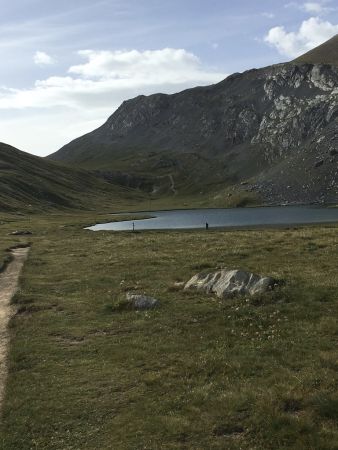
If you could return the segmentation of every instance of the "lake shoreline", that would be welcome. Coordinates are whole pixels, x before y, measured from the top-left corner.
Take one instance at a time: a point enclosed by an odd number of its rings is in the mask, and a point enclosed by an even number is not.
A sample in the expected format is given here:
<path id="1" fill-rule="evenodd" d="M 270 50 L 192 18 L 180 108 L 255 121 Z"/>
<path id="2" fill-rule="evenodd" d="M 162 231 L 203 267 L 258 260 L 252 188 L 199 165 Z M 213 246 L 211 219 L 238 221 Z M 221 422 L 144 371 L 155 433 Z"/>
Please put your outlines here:
<path id="1" fill-rule="evenodd" d="M 268 228 L 274 227 L 281 228 L 311 225 L 319 225 L 334 224 L 338 222 L 338 210 L 325 206 L 307 206 L 295 206 L 248 208 L 214 208 L 182 209 L 151 211 L 142 211 L 130 213 L 131 219 L 118 221 L 119 220 L 108 221 L 102 222 L 85 228 L 91 231 L 144 231 L 151 230 L 155 231 L 186 230 L 190 231 L 207 229 L 208 231 L 220 229 L 226 230 Z M 110 215 L 115 218 L 120 215 L 115 213 Z"/>
<path id="2" fill-rule="evenodd" d="M 320 209 L 323 208 L 338 208 L 337 203 L 327 203 L 323 204 L 319 203 L 290 203 L 286 204 L 272 204 L 252 205 L 237 207 L 225 207 L 203 207 L 199 206 L 195 207 L 184 207 L 157 209 L 151 210 L 147 210 L 123 211 L 108 213 L 108 215 L 117 216 L 115 215 L 138 214 L 147 214 L 158 212 L 184 211 L 208 210 L 234 210 L 251 209 L 270 208 L 279 207 L 283 208 L 300 207 L 311 207 Z"/>

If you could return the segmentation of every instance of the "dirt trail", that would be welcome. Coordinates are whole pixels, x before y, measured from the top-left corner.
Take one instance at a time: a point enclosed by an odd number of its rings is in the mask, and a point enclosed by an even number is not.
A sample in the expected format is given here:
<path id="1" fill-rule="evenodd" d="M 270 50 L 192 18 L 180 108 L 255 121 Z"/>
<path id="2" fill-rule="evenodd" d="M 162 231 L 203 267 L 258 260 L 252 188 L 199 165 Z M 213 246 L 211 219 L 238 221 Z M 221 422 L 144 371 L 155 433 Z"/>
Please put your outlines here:
<path id="1" fill-rule="evenodd" d="M 174 194 L 175 196 L 177 193 L 177 191 L 175 187 L 175 182 L 172 174 L 168 175 L 168 176 L 170 180 L 171 184 L 170 188 Z"/>
<path id="2" fill-rule="evenodd" d="M 7 267 L 4 272 L 0 273 L 0 412 L 1 412 L 4 390 L 7 374 L 7 357 L 9 342 L 8 323 L 15 311 L 15 309 L 11 304 L 11 300 L 17 290 L 19 278 L 22 268 L 29 252 L 29 248 L 18 248 L 11 251 L 13 259 L 12 261 Z"/>

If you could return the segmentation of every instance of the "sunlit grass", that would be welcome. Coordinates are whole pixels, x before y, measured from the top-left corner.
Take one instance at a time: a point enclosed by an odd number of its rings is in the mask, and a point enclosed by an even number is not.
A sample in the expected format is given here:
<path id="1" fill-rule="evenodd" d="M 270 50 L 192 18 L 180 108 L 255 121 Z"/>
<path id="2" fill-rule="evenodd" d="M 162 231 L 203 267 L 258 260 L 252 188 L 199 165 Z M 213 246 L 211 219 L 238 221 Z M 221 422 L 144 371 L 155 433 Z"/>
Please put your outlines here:
<path id="1" fill-rule="evenodd" d="M 2 448 L 10 450 L 37 448 L 48 449 L 260 449 L 336 449 L 338 440 L 337 425 L 338 307 L 337 296 L 338 235 L 336 226 L 242 231 L 220 231 L 117 233 L 84 231 L 81 227 L 100 221 L 100 216 L 84 214 L 78 217 L 66 216 L 36 217 L 27 224 L 25 218 L 20 219 L 20 227 L 30 227 L 34 233 L 30 239 L 33 244 L 15 301 L 20 312 L 11 323 L 10 373 L 6 394 L 2 431 Z M 223 301 L 199 292 L 185 292 L 175 286 L 175 282 L 189 279 L 195 272 L 215 269 L 220 267 L 241 268 L 283 279 L 287 283 L 275 292 L 254 298 L 240 298 Z M 159 309 L 139 313 L 117 307 L 129 289 L 147 293 L 161 301 Z M 6 248 L 13 239 L 7 233 L 19 225 L 5 221 L 1 226 L 1 248 Z M 14 238 L 24 243 L 26 238 Z"/>

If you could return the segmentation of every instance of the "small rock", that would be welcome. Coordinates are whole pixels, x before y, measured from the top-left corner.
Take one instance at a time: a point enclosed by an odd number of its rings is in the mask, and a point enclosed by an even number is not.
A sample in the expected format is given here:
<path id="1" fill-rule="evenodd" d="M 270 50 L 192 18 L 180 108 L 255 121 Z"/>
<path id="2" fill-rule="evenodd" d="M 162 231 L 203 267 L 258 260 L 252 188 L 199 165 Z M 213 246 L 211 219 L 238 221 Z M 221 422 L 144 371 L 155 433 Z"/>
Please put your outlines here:
<path id="1" fill-rule="evenodd" d="M 174 287 L 179 288 L 183 288 L 185 286 L 185 282 L 175 282 L 174 285 Z"/>
<path id="2" fill-rule="evenodd" d="M 324 163 L 324 161 L 322 160 L 318 161 L 317 161 L 314 166 L 315 167 L 317 168 L 318 167 L 322 166 Z"/>
<path id="3" fill-rule="evenodd" d="M 127 301 L 131 303 L 133 309 L 138 310 L 146 310 L 155 308 L 158 304 L 159 303 L 157 299 L 140 294 L 138 294 L 127 292 L 126 297 Z"/>
<path id="4" fill-rule="evenodd" d="M 278 281 L 270 277 L 264 277 L 249 272 L 238 270 L 230 270 L 224 269 L 219 271 L 211 273 L 200 273 L 191 278 L 186 284 L 184 289 L 194 288 L 204 290 L 209 293 L 214 293 L 221 298 L 226 298 L 238 295 L 253 295 L 263 293 L 272 289 L 278 284 Z"/>
<path id="5" fill-rule="evenodd" d="M 18 231 L 14 231 L 8 234 L 11 234 L 9 235 L 17 236 L 32 235 L 33 233 L 29 231 L 25 231 L 19 230 L 21 231 L 16 230 Z"/>

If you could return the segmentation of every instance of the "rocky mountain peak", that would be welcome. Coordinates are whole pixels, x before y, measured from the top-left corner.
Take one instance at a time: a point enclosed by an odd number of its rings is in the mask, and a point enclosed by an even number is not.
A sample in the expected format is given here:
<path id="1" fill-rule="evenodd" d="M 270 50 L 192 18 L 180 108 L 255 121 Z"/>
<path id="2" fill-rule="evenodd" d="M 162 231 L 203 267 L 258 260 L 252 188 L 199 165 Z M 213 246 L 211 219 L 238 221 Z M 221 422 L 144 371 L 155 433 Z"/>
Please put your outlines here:
<path id="1" fill-rule="evenodd" d="M 336 201 L 338 197 L 337 157 L 338 149 L 338 65 L 326 63 L 325 55 L 330 56 L 331 60 L 338 43 L 337 36 L 311 53 L 317 58 L 304 55 L 306 62 L 299 58 L 295 61 L 234 74 L 215 85 L 190 89 L 172 95 L 158 94 L 143 96 L 124 102 L 102 127 L 87 135 L 72 142 L 51 157 L 81 165 L 89 163 L 96 168 L 115 169 L 144 176 L 148 175 L 175 178 L 175 186 L 195 186 L 196 191 L 212 186 L 245 186 L 265 201 L 274 202 L 309 202 Z"/>

